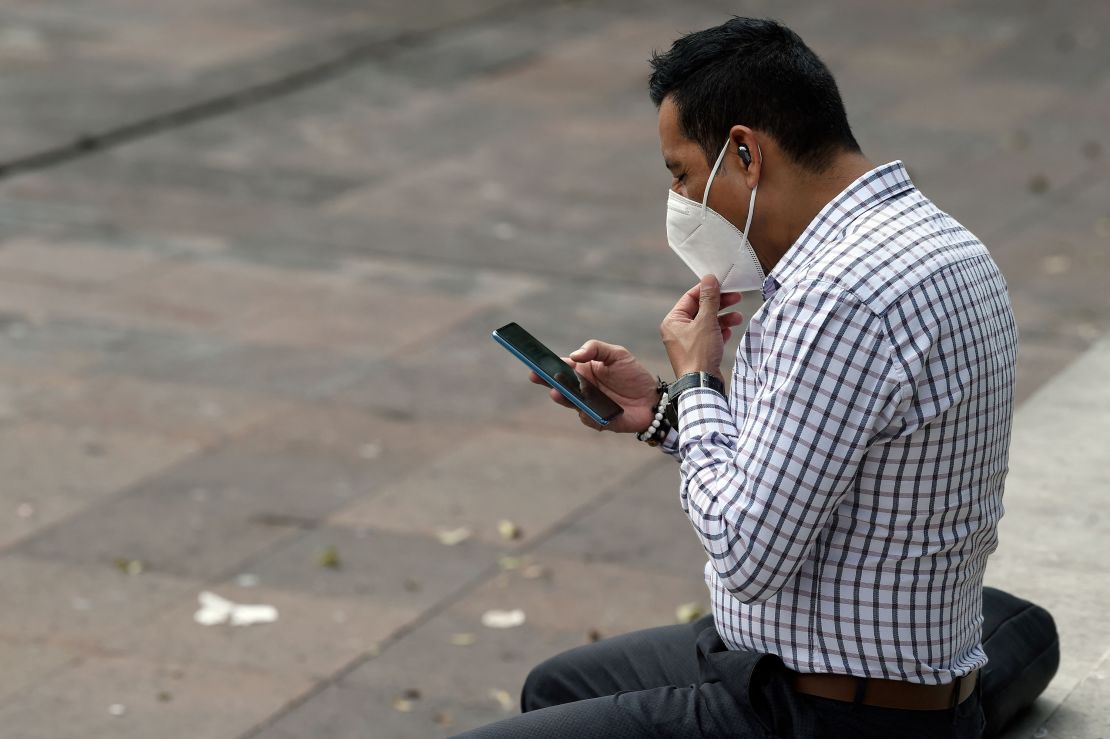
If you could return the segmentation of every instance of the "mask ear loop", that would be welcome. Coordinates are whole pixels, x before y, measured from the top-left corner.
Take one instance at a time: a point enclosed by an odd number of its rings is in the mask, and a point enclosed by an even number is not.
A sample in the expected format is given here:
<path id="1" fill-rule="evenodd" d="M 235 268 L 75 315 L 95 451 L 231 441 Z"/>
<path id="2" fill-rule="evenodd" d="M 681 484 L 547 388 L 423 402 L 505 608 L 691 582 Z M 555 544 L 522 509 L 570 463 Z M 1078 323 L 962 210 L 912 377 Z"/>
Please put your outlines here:
<path id="1" fill-rule="evenodd" d="M 754 205 L 758 188 L 758 182 L 752 191 L 749 203 L 749 207 L 744 230 L 743 232 L 745 240 L 748 240 L 749 233 L 754 213 Z M 759 157 L 760 165 L 762 162 L 762 151 L 757 142 L 756 146 Z"/>
<path id="2" fill-rule="evenodd" d="M 752 191 L 749 203 L 749 208 L 743 233 L 745 238 L 747 240 L 753 218 L 754 212 L 754 205 L 758 188 L 758 183 Z"/>
<path id="3" fill-rule="evenodd" d="M 714 165 L 711 170 L 703 197 L 701 216 L 701 220 L 704 221 L 707 214 L 707 203 L 711 185 L 714 178 L 723 161 L 726 152 L 732 140 L 728 140 L 719 154 Z"/>

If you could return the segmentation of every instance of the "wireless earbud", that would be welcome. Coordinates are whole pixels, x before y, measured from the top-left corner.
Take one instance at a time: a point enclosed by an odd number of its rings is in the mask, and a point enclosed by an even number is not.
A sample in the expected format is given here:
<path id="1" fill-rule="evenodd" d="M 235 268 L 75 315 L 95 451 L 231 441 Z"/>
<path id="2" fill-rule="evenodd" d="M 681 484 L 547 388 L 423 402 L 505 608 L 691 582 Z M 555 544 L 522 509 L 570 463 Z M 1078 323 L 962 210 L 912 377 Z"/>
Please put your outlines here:
<path id="1" fill-rule="evenodd" d="M 745 145 L 738 145 L 738 155 L 745 167 L 749 167 L 752 161 L 752 158 L 748 149 Z"/>

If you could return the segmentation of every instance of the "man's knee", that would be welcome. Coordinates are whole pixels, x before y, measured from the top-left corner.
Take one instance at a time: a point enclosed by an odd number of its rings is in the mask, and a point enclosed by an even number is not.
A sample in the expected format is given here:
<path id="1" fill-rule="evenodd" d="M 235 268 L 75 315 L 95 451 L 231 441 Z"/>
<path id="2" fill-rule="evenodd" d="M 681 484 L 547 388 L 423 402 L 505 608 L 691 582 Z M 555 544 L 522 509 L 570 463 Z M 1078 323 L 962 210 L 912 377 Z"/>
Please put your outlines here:
<path id="1" fill-rule="evenodd" d="M 574 692 L 568 679 L 568 664 L 564 654 L 559 654 L 540 663 L 530 671 L 524 683 L 521 694 L 521 711 L 526 712 L 574 701 L 580 698 Z"/>

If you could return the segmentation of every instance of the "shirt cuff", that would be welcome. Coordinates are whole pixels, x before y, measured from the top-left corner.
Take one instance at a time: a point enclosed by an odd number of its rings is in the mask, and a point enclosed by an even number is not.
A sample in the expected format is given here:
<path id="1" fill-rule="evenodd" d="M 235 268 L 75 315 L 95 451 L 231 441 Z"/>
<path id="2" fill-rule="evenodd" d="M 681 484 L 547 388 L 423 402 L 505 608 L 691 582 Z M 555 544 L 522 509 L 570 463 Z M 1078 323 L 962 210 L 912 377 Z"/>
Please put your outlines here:
<path id="1" fill-rule="evenodd" d="M 678 443 L 679 449 L 686 448 L 687 444 L 693 440 L 715 432 L 730 436 L 736 436 L 736 424 L 726 398 L 710 388 L 691 388 L 680 395 L 677 403 L 679 436 Z"/>
<path id="2" fill-rule="evenodd" d="M 673 457 L 677 458 L 678 454 L 679 439 L 679 435 L 677 430 L 673 428 L 669 428 L 667 434 L 660 444 L 661 451 Z"/>

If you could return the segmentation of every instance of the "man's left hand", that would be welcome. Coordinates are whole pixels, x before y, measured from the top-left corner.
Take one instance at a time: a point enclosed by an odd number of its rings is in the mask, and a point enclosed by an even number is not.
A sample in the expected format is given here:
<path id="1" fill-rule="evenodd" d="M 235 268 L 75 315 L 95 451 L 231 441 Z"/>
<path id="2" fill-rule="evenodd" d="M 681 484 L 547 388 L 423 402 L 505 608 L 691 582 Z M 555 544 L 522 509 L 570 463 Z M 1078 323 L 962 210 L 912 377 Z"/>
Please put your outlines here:
<path id="1" fill-rule="evenodd" d="M 720 367 L 722 362 L 724 345 L 731 337 L 732 329 L 744 320 L 741 314 L 734 312 L 717 315 L 721 309 L 735 305 L 741 300 L 741 293 L 735 292 L 721 294 L 717 277 L 710 273 L 684 294 L 665 318 L 660 327 L 663 342 L 676 377 L 692 372 L 704 371 L 722 379 Z"/>

